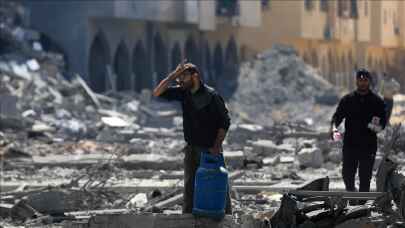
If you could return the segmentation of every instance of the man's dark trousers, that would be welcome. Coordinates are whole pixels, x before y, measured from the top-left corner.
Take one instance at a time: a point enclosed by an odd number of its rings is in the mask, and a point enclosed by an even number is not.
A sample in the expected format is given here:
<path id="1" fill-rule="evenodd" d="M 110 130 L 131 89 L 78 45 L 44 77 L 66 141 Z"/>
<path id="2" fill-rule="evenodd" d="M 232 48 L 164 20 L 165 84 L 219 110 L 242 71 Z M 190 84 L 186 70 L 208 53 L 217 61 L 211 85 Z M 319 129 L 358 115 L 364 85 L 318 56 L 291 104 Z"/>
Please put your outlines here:
<path id="1" fill-rule="evenodd" d="M 192 213 L 193 203 L 194 186 L 195 176 L 197 170 L 199 166 L 201 153 L 205 149 L 203 148 L 189 145 L 184 148 L 185 157 L 184 155 L 184 185 L 183 198 L 184 196 L 183 205 L 183 213 Z M 230 214 L 232 213 L 230 197 L 228 192 L 226 200 L 226 204 L 225 213 Z"/>
<path id="2" fill-rule="evenodd" d="M 347 147 L 347 146 L 343 148 L 343 161 L 342 174 L 346 189 L 346 191 L 356 191 L 355 184 L 355 177 L 358 167 L 359 171 L 359 177 L 360 181 L 359 192 L 370 192 L 370 182 L 371 180 L 373 167 L 375 159 L 376 149 L 371 148 L 363 148 Z"/>

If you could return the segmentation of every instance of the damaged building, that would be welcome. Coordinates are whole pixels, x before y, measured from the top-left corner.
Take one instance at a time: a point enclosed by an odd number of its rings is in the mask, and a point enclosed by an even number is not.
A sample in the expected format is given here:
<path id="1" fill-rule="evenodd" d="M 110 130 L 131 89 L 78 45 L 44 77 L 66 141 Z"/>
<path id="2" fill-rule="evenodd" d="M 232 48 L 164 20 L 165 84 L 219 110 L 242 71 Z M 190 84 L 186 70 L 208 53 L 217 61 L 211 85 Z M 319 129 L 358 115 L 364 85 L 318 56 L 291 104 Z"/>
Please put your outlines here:
<path id="1" fill-rule="evenodd" d="M 389 59 L 401 51 L 402 33 L 392 36 L 387 31 L 392 28 L 388 21 L 399 16 L 398 23 L 402 25 L 400 11 L 404 4 L 400 1 L 317 1 L 229 0 L 195 1 L 140 0 L 134 1 L 0 1 L 0 227 L 39 227 L 78 228 L 101 227 L 219 227 L 235 228 L 294 227 L 404 227 L 405 207 L 404 175 L 405 153 L 405 94 L 395 94 L 391 125 L 378 135 L 378 148 L 373 169 L 371 192 L 346 192 L 341 173 L 342 141 L 329 139 L 330 120 L 343 91 L 353 87 L 352 69 L 365 66 L 376 74 L 401 66 Z M 220 221 L 182 213 L 184 181 L 184 142 L 182 113 L 177 105 L 152 98 L 150 90 L 183 59 L 187 58 L 201 67 L 205 82 L 216 87 L 228 98 L 226 102 L 231 118 L 231 124 L 223 144 L 223 156 L 226 161 L 233 213 Z M 349 201 L 366 200 L 364 205 L 356 205 Z M 381 18 L 381 26 L 367 28 Z M 384 30 L 384 36 L 376 31 Z"/>
<path id="2" fill-rule="evenodd" d="M 362 67 L 368 68 L 378 76 L 385 72 L 392 74 L 403 83 L 403 70 L 395 68 L 403 61 L 404 36 L 402 31 L 405 27 L 405 17 L 400 12 L 405 9 L 405 4 L 400 1 L 373 1 L 365 0 L 343 1 L 282 1 L 260 0 L 254 1 L 216 0 L 209 1 L 105 1 L 101 3 L 69 1 L 60 2 L 46 1 L 36 2 L 26 1 L 28 15 L 26 21 L 41 33 L 51 46 L 56 47 L 64 53 L 70 69 L 81 74 L 96 91 L 105 91 L 112 87 L 121 90 L 138 90 L 149 88 L 167 73 L 183 56 L 200 65 L 208 82 L 215 87 L 219 84 L 234 90 L 232 81 L 241 61 L 248 59 L 278 43 L 293 45 L 304 60 L 315 68 L 329 81 L 342 89 L 354 89 L 353 70 Z"/>

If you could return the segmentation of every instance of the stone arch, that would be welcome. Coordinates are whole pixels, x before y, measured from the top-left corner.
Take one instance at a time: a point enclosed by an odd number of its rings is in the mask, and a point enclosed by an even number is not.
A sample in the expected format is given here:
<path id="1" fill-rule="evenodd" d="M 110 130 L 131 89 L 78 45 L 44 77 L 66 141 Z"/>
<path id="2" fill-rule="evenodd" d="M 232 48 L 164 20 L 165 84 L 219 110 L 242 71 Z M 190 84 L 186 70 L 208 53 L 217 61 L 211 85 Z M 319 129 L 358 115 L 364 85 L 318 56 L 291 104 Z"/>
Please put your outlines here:
<path id="1" fill-rule="evenodd" d="M 208 42 L 206 41 L 204 45 L 205 46 L 204 49 L 205 50 L 204 57 L 204 76 L 203 74 L 206 83 L 211 86 L 215 86 L 214 78 L 213 75 L 214 73 L 212 69 L 212 57 L 210 47 Z"/>
<path id="2" fill-rule="evenodd" d="M 378 63 L 379 74 L 380 73 L 381 75 L 384 71 L 384 68 L 382 59 L 380 59 Z"/>
<path id="3" fill-rule="evenodd" d="M 378 72 L 378 62 L 377 58 L 373 58 L 373 70 L 374 72 Z"/>
<path id="4" fill-rule="evenodd" d="M 327 79 L 328 71 L 328 62 L 327 57 L 323 57 L 325 58 L 322 58 L 321 63 L 321 69 L 322 77 L 325 79 Z"/>
<path id="5" fill-rule="evenodd" d="M 167 48 L 160 34 L 161 33 L 156 33 L 154 39 L 154 68 L 156 73 L 157 79 L 157 81 L 161 81 L 164 77 L 165 78 L 168 72 L 168 53 Z"/>
<path id="6" fill-rule="evenodd" d="M 385 56 L 384 61 L 385 71 L 387 72 L 390 67 L 390 62 L 387 56 L 386 58 Z"/>
<path id="7" fill-rule="evenodd" d="M 213 80 L 216 88 L 216 83 L 218 79 L 222 77 L 224 68 L 224 63 L 223 50 L 221 45 L 218 41 L 214 49 L 213 64 L 214 71 Z"/>
<path id="8" fill-rule="evenodd" d="M 228 42 L 226 49 L 225 56 L 225 64 L 237 64 L 239 63 L 238 53 L 237 49 L 238 50 L 236 42 L 237 41 L 233 38 L 235 37 L 231 37 Z"/>
<path id="9" fill-rule="evenodd" d="M 373 62 L 372 57 L 370 54 L 367 59 L 367 68 L 370 72 L 372 70 L 372 66 Z"/>
<path id="10" fill-rule="evenodd" d="M 199 66 L 200 64 L 199 50 L 195 42 L 193 37 L 190 35 L 186 40 L 184 48 L 185 58 L 187 58 L 188 62 L 191 62 L 196 65 Z"/>
<path id="11" fill-rule="evenodd" d="M 381 63 L 382 70 L 385 74 L 386 72 L 387 71 L 385 58 L 383 57 L 381 60 L 380 65 Z"/>
<path id="12" fill-rule="evenodd" d="M 337 86 L 340 86 L 340 82 L 341 68 L 341 62 L 338 54 L 337 54 L 333 56 L 333 61 L 335 68 L 334 74 L 332 78 L 332 83 Z"/>
<path id="13" fill-rule="evenodd" d="M 89 71 L 89 75 L 90 87 L 96 92 L 104 92 L 106 89 L 107 67 L 111 63 L 110 56 L 110 51 L 108 43 L 106 38 L 103 32 L 99 31 L 93 40 L 90 47 L 89 61 L 89 65 L 88 67 Z"/>
<path id="14" fill-rule="evenodd" d="M 341 58 L 342 58 L 342 77 L 341 75 L 342 79 L 342 87 L 347 88 L 348 88 L 349 81 L 348 80 L 349 68 L 347 56 L 344 53 Z"/>
<path id="15" fill-rule="evenodd" d="M 355 78 L 354 76 L 355 66 L 358 64 L 354 63 L 354 58 L 352 53 L 351 50 L 348 54 L 348 60 L 349 66 L 348 71 L 349 69 L 348 76 L 348 80 L 349 84 L 348 87 L 349 89 L 353 89 L 354 87 Z"/>
<path id="16" fill-rule="evenodd" d="M 311 58 L 311 57 L 309 53 L 310 52 L 304 52 L 303 59 L 306 64 L 312 65 Z"/>
<path id="17" fill-rule="evenodd" d="M 242 45 L 240 48 L 240 61 L 242 62 L 246 61 L 247 57 L 246 54 L 247 56 L 247 47 L 246 45 Z"/>
<path id="18" fill-rule="evenodd" d="M 172 48 L 171 53 L 171 67 L 173 71 L 182 60 L 181 58 L 182 58 L 181 50 L 179 42 L 175 42 L 175 43 Z"/>
<path id="19" fill-rule="evenodd" d="M 328 81 L 333 84 L 335 84 L 334 81 L 334 77 L 336 69 L 334 59 L 332 52 L 332 50 L 329 50 L 328 52 L 329 68 Z"/>
<path id="20" fill-rule="evenodd" d="M 130 63 L 130 59 L 129 52 L 127 46 L 123 40 L 119 44 L 114 57 L 114 71 L 116 75 L 116 88 L 118 91 L 127 90 L 131 90 L 131 76 Z"/>
<path id="21" fill-rule="evenodd" d="M 316 49 L 312 49 L 311 54 L 312 63 L 313 67 L 317 68 L 319 67 L 319 63 L 317 51 Z"/>
<path id="22" fill-rule="evenodd" d="M 143 43 L 140 39 L 136 45 L 133 51 L 133 70 L 135 77 L 135 86 L 134 84 L 135 91 L 140 92 L 144 89 L 151 89 L 153 81 L 153 80 L 152 76 L 149 71 L 148 64 L 149 64 L 145 48 Z"/>
<path id="23" fill-rule="evenodd" d="M 223 90 L 222 93 L 223 93 L 225 97 L 230 97 L 235 91 L 237 87 L 237 80 L 239 69 L 239 64 L 238 49 L 235 38 L 232 36 L 229 40 L 226 47 L 225 54 L 224 64 L 225 66 L 224 70 L 224 74 L 219 80 L 221 83 L 220 88 L 224 89 Z"/>

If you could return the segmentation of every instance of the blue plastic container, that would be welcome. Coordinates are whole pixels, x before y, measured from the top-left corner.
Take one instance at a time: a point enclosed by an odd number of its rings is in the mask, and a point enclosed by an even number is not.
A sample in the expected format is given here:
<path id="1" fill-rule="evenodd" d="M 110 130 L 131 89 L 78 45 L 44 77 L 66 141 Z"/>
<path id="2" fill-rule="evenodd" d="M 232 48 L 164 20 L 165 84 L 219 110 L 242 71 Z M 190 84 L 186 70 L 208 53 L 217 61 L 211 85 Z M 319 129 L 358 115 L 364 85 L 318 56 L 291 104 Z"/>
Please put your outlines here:
<path id="1" fill-rule="evenodd" d="M 215 219 L 221 219 L 224 217 L 225 213 L 226 198 L 228 190 L 228 173 L 225 167 L 223 155 L 212 155 L 206 151 L 201 153 L 200 165 L 196 172 L 195 178 L 194 193 L 192 213 L 197 216 L 207 217 Z"/>

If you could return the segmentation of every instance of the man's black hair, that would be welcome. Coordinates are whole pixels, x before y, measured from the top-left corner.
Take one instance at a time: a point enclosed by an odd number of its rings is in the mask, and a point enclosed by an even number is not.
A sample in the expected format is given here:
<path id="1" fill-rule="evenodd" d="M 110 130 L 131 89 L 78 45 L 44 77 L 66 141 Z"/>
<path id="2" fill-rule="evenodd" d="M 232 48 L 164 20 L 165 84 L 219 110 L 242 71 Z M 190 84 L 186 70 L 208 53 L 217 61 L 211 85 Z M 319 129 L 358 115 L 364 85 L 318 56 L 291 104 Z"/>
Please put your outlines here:
<path id="1" fill-rule="evenodd" d="M 370 72 L 365 69 L 359 69 L 356 74 L 356 78 L 362 78 L 364 77 L 370 80 L 371 79 L 371 75 Z"/>

